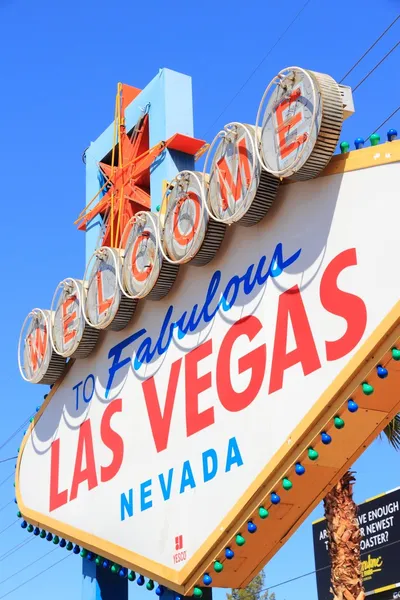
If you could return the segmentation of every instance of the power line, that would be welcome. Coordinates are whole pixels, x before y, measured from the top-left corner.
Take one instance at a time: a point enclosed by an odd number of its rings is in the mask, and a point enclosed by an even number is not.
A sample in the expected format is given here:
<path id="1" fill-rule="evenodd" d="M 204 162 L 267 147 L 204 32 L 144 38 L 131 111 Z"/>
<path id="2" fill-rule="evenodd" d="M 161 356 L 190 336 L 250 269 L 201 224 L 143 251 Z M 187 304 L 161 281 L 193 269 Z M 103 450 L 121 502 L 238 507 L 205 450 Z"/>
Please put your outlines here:
<path id="1" fill-rule="evenodd" d="M 33 536 L 28 538 L 11 548 L 2 555 L 0 557 L 0 562 L 4 561 L 5 560 L 19 549 L 36 539 L 37 538 Z"/>
<path id="2" fill-rule="evenodd" d="M 0 482 L 0 487 L 6 483 L 10 478 L 14 476 L 14 471 L 12 471 L 5 479 Z"/>
<path id="3" fill-rule="evenodd" d="M 13 502 L 12 498 L 10 501 L 9 501 L 0 508 L 0 512 L 2 512 L 7 506 Z"/>
<path id="4" fill-rule="evenodd" d="M 386 34 L 397 21 L 400 17 L 400 15 L 399 14 L 385 30 L 375 41 L 366 51 L 360 58 L 343 77 L 340 81 L 339 83 L 342 83 L 348 76 L 360 63 L 367 55 Z"/>
<path id="5" fill-rule="evenodd" d="M 1 459 L 0 462 L 1 463 L 7 462 L 11 460 L 14 460 L 18 457 L 16 456 L 12 457 L 10 457 L 5 459 Z"/>
<path id="6" fill-rule="evenodd" d="M 2 450 L 24 427 L 29 423 L 30 419 L 35 413 L 33 413 L 11 434 L 0 446 L 0 450 Z"/>
<path id="7" fill-rule="evenodd" d="M 65 560 L 71 556 L 71 554 L 67 554 L 67 555 L 63 557 L 45 569 L 41 571 L 32 577 L 23 582 L 5 594 L 1 596 L 0 595 L 0 600 L 1 600 L 19 589 L 28 583 L 29 583 L 55 566 Z"/>
<path id="8" fill-rule="evenodd" d="M 10 524 L 6 527 L 0 531 L 0 535 L 2 534 L 14 525 L 18 520 L 18 518 L 15 520 Z"/>
<path id="9" fill-rule="evenodd" d="M 33 561 L 27 565 L 23 566 L 25 567 L 20 568 L 12 574 L 10 575 L 6 578 L 0 581 L 0 585 L 6 582 L 14 577 L 19 574 L 26 569 L 27 569 L 36 563 L 42 560 L 48 555 L 52 553 L 57 550 L 57 547 L 54 547 L 54 548 L 50 550 L 46 553 Z"/>
<path id="10" fill-rule="evenodd" d="M 263 592 L 268 591 L 286 584 L 290 583 L 319 572 L 331 568 L 331 565 L 327 565 L 303 574 L 273 585 L 260 590 L 259 593 L 260 594 Z M 379 550 L 396 544 L 400 543 L 400 539 L 386 544 L 379 546 Z M 368 555 L 370 551 L 360 553 L 360 557 Z"/>
<path id="11" fill-rule="evenodd" d="M 400 41 L 398 41 L 384 57 L 370 70 L 367 74 L 353 89 L 353 94 L 369 77 L 386 59 L 399 45 Z"/>
<path id="12" fill-rule="evenodd" d="M 378 131 L 382 127 L 400 110 L 400 104 L 381 124 L 369 135 L 366 141 L 368 141 L 372 135 Z"/>
<path id="13" fill-rule="evenodd" d="M 283 32 L 275 43 L 271 47 L 265 55 L 260 62 L 253 70 L 245 81 L 236 93 L 209 127 L 204 135 L 205 139 L 210 130 L 218 121 L 239 95 L 247 84 L 272 52 L 299 17 L 311 1 L 312 0 L 307 0 Z"/>

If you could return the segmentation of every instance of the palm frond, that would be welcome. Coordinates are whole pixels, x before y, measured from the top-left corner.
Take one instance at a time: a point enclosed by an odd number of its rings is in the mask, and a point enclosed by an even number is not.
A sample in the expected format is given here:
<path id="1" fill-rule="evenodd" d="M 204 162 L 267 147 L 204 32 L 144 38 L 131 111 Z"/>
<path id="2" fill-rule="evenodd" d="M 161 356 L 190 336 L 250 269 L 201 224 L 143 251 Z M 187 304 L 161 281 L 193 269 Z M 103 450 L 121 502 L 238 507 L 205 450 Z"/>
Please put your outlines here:
<path id="1" fill-rule="evenodd" d="M 400 450 L 400 414 L 397 414 L 387 426 L 386 426 L 381 435 L 385 435 L 389 442 L 395 450 Z"/>

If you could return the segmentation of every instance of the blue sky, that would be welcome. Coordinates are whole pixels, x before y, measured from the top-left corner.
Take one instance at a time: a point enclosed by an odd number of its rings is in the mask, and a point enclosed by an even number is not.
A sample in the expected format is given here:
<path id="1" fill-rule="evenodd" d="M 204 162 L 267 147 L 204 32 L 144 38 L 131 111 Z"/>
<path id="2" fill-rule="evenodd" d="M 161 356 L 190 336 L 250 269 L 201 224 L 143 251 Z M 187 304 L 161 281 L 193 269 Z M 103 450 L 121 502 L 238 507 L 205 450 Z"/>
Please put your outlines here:
<path id="1" fill-rule="evenodd" d="M 283 66 L 296 65 L 327 73 L 339 80 L 399 12 L 399 0 L 310 1 L 299 18 L 220 118 L 218 116 L 304 4 L 288 0 L 284 5 L 257 0 L 190 3 L 186 0 L 114 3 L 98 0 L 60 2 L 15 0 L 0 0 L 0 41 L 1 71 L 0 122 L 3 227 L 2 364 L 1 374 L 3 413 L 0 423 L 0 445 L 41 402 L 44 388 L 24 383 L 19 376 L 16 357 L 19 328 L 27 312 L 34 306 L 47 306 L 57 283 L 68 274 L 79 277 L 84 272 L 84 235 L 74 229 L 73 222 L 85 203 L 85 172 L 81 154 L 112 120 L 117 81 L 143 88 L 163 66 L 192 75 L 196 136 L 211 140 L 220 127 L 231 121 L 254 122 L 256 109 L 266 84 Z M 400 81 L 397 75 L 399 49 L 355 93 L 356 114 L 345 123 L 342 138 L 352 142 L 358 136 L 367 137 L 399 104 Z M 36 539 L 3 561 L 1 555 L 28 536 L 16 523 L 0 535 L 0 599 L 25 579 L 63 557 L 60 548 L 19 575 L 3 583 L 7 577 L 54 548 Z M 377 440 L 355 465 L 358 480 L 355 495 L 359 501 L 399 485 L 399 456 L 383 442 Z M 320 506 L 266 568 L 267 582 L 271 586 L 314 569 L 311 520 L 323 514 Z M 16 599 L 76 598 L 81 594 L 80 559 L 72 557 L 7 597 Z M 400 21 L 344 83 L 355 86 L 399 38 Z M 300 597 L 316 600 L 315 577 L 311 576 L 275 589 L 278 600 L 290 600 Z M 0 489 L 0 532 L 15 520 L 15 504 L 4 505 L 13 498 L 12 477 Z M 0 460 L 15 455 L 20 439 L 19 435 L 0 451 Z M 0 464 L 0 483 L 13 471 L 13 461 Z M 380 132 L 383 138 L 389 125 L 400 127 L 400 113 Z M 149 595 L 132 583 L 130 596 Z M 215 599 L 222 600 L 224 591 L 215 591 Z"/>

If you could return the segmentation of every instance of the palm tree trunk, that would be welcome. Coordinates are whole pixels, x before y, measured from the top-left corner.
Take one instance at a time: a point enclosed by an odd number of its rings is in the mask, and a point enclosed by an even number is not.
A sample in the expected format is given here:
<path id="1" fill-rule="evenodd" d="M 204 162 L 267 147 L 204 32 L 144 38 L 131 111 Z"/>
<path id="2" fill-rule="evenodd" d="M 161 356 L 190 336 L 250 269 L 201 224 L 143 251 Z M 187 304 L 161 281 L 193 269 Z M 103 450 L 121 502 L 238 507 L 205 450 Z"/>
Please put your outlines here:
<path id="1" fill-rule="evenodd" d="M 331 590 L 335 600 L 364 600 L 365 595 L 363 585 L 360 554 L 360 547 L 361 535 L 357 518 L 357 512 L 358 508 L 353 499 L 353 484 L 355 480 L 353 472 L 348 471 L 329 493 L 324 498 L 325 517 L 327 522 L 328 546 L 331 563 Z"/>

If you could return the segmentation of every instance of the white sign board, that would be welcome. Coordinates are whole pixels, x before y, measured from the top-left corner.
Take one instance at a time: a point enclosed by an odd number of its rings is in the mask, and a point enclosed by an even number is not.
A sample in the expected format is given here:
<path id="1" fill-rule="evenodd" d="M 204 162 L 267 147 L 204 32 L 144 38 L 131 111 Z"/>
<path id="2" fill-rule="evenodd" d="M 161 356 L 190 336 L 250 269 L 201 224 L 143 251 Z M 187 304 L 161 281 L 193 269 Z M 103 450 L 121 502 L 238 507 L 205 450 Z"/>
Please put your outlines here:
<path id="1" fill-rule="evenodd" d="M 398 276 L 399 164 L 395 163 L 283 186 L 266 218 L 253 228 L 231 226 L 215 259 L 204 267 L 182 266 L 171 292 L 159 302 L 145 301 L 122 332 L 109 332 L 88 358 L 74 362 L 25 443 L 19 465 L 19 499 L 24 508 L 68 529 L 75 538 L 80 530 L 105 542 L 99 551 L 119 547 L 128 551 L 156 574 L 179 573 L 210 548 L 208 541 L 226 527 L 226 516 L 236 510 L 243 495 L 307 415 L 315 403 L 360 346 L 400 298 L 400 280 Z"/>

